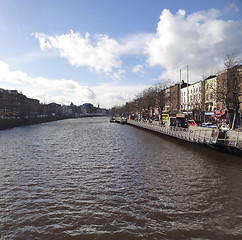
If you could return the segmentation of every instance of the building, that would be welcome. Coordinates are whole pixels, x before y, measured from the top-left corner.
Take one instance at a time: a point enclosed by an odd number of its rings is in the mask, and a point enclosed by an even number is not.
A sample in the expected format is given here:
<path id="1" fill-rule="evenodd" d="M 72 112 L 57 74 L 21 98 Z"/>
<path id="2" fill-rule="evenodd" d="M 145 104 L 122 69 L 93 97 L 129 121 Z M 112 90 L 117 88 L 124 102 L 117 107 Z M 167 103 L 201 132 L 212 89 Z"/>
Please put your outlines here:
<path id="1" fill-rule="evenodd" d="M 181 89 L 181 109 L 184 111 L 190 110 L 189 111 L 196 109 L 200 109 L 201 107 L 201 81 L 196 83 L 195 83 Z"/>
<path id="2" fill-rule="evenodd" d="M 170 109 L 171 107 L 171 100 L 170 87 L 165 89 L 164 90 L 164 96 L 165 104 L 163 110 L 163 111 L 168 112 L 172 109 Z"/>
<path id="3" fill-rule="evenodd" d="M 54 103 L 46 104 L 44 106 L 44 111 L 45 115 L 54 116 L 58 116 L 62 115 L 62 110 L 61 105 L 53 102 Z"/>
<path id="4" fill-rule="evenodd" d="M 170 111 L 175 112 L 173 113 L 178 113 L 180 109 L 180 84 L 176 84 L 170 87 Z"/>
<path id="5" fill-rule="evenodd" d="M 197 82 L 188 86 L 181 88 L 181 111 L 184 112 L 188 112 L 191 117 L 197 120 L 201 118 L 201 114 L 202 108 L 201 101 L 202 83 L 202 81 L 198 81 L 200 82 Z"/>
<path id="6" fill-rule="evenodd" d="M 20 93 L 19 93 L 15 90 L 10 90 L 0 89 L 0 115 L 5 116 L 12 116 L 19 115 L 22 111 L 23 103 L 24 99 L 24 95 Z"/>
<path id="7" fill-rule="evenodd" d="M 208 112 L 213 112 L 217 109 L 216 98 L 217 81 L 217 77 L 216 75 L 212 75 L 210 76 L 204 80 L 204 92 L 205 94 L 204 99 L 205 111 Z"/>
<path id="8" fill-rule="evenodd" d="M 232 68 L 218 73 L 217 77 L 216 98 L 216 109 L 217 111 L 215 113 L 216 117 L 225 118 L 229 119 L 231 123 L 232 122 L 233 116 L 236 111 L 240 116 L 238 120 L 237 124 L 240 124 L 242 115 L 242 65 L 237 65 Z"/>

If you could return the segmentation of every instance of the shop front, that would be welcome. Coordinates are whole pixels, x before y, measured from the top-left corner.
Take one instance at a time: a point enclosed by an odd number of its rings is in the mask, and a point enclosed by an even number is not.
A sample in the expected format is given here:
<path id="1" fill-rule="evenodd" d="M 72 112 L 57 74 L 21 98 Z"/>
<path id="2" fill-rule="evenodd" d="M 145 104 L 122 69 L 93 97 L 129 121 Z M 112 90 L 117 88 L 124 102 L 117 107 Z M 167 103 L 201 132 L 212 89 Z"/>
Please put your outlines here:
<path id="1" fill-rule="evenodd" d="M 215 121 L 214 114 L 214 112 L 205 112 L 204 118 L 204 122 L 211 122 Z"/>
<path id="2" fill-rule="evenodd" d="M 220 110 L 222 111 L 215 111 L 214 114 L 214 118 L 216 122 L 227 122 L 226 116 L 227 114 L 228 113 L 224 110 Z"/>

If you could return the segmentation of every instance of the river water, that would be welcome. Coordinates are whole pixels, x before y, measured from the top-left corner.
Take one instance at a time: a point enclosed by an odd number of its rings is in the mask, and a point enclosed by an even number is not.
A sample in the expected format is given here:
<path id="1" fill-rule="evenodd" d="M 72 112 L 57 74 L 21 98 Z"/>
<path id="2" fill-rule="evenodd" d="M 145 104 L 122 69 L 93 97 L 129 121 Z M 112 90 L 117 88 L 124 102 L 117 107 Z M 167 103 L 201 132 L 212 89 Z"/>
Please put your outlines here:
<path id="1" fill-rule="evenodd" d="M 242 158 L 238 156 L 233 156 L 210 149 L 156 135 L 146 131 L 127 125 L 108 123 L 108 117 L 72 119 L 17 128 L 0 132 L 0 239 L 55 239 L 108 240 L 116 239 L 121 240 L 146 239 L 203 240 L 242 239 Z"/>

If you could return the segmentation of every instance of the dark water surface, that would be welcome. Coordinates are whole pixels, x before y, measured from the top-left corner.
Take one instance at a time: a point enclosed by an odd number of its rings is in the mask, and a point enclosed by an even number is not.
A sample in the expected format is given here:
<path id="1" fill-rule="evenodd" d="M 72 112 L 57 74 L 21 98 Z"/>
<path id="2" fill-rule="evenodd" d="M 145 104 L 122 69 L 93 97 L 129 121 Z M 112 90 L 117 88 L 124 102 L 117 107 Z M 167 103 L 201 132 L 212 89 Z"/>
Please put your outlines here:
<path id="1" fill-rule="evenodd" d="M 107 118 L 85 118 L 67 120 L 18 128 L 0 132 L 0 239 L 95 239 L 99 240 L 118 239 L 128 240 L 137 239 L 178 239 L 201 240 L 242 239 L 242 159 L 238 156 L 233 156 L 191 144 L 187 144 L 152 134 L 148 132 L 126 125 L 109 123 Z"/>

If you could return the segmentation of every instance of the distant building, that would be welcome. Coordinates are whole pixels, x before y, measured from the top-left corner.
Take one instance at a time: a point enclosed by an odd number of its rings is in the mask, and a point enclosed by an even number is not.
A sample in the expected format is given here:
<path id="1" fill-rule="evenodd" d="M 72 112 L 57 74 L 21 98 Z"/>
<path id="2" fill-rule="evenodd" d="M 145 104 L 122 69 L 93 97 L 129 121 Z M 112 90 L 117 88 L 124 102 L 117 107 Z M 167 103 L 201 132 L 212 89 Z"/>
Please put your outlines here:
<path id="1" fill-rule="evenodd" d="M 63 113 L 62 112 L 61 105 L 56 103 L 49 103 L 51 104 L 46 104 L 44 105 L 45 113 L 46 115 L 59 116 Z"/>
<path id="2" fill-rule="evenodd" d="M 24 95 L 19 93 L 15 90 L 10 90 L 0 89 L 0 115 L 8 116 L 19 115 L 23 111 L 24 97 L 25 97 Z"/>
<path id="3" fill-rule="evenodd" d="M 63 105 L 62 107 L 61 105 L 62 115 L 65 116 L 71 116 L 73 113 L 73 109 L 71 105 L 67 106 L 69 105 Z"/>
<path id="4" fill-rule="evenodd" d="M 95 107 L 90 103 L 85 103 L 82 105 L 84 114 L 95 113 L 96 111 L 95 112 Z"/>

